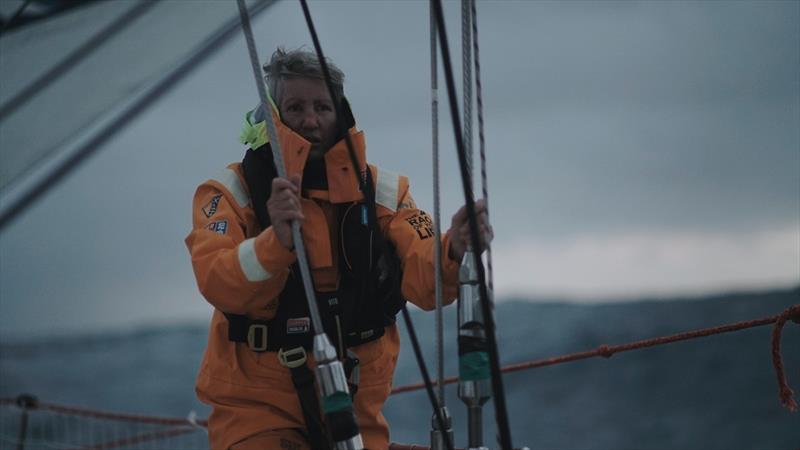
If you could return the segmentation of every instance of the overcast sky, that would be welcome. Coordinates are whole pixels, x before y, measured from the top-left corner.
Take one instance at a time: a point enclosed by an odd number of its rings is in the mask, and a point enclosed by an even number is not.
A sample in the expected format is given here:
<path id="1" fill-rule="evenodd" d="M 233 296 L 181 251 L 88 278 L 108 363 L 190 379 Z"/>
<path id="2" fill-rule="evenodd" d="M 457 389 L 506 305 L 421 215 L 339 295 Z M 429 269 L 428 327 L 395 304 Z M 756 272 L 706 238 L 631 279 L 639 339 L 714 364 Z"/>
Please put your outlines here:
<path id="1" fill-rule="evenodd" d="M 491 213 L 496 235 L 494 251 L 495 283 L 499 298 L 599 300 L 698 294 L 723 290 L 780 287 L 800 283 L 800 2 L 538 2 L 478 3 Z M 107 147 L 0 234 L 0 328 L 4 335 L 92 330 L 207 318 L 211 309 L 198 294 L 183 239 L 190 230 L 192 193 L 198 184 L 244 154 L 237 138 L 244 113 L 258 102 L 243 39 L 239 36 L 115 138 Z M 325 52 L 346 72 L 345 90 L 352 103 L 359 127 L 365 130 L 371 162 L 409 176 L 418 205 L 432 211 L 429 24 L 427 2 L 354 2 L 311 2 L 311 7 Z M 262 62 L 278 46 L 311 45 L 298 3 L 280 1 L 253 23 Z M 463 201 L 443 85 L 440 79 L 443 229 Z M 447 23 L 455 69 L 460 70 L 459 3 L 447 2 Z M 13 73 L 6 62 L 0 68 L 6 80 Z M 114 64 L 137 64 L 121 56 Z"/>

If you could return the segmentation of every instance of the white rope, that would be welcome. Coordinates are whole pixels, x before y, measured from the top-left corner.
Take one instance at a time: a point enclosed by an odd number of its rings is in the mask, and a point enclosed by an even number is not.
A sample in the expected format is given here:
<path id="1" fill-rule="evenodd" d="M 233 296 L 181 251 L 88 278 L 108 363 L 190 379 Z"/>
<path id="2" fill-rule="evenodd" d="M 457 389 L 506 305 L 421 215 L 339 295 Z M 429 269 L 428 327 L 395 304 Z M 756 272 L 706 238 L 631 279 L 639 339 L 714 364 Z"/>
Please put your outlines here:
<path id="1" fill-rule="evenodd" d="M 265 111 L 265 122 L 274 161 L 278 176 L 285 178 L 286 172 L 274 122 L 271 112 L 271 108 L 261 74 L 259 61 L 250 24 L 247 8 L 243 0 L 237 0 L 244 34 L 261 104 Z M 312 282 L 309 266 L 298 220 L 293 220 L 291 225 L 293 239 L 302 280 L 315 333 L 320 334 L 324 333 L 322 323 L 317 305 L 314 288 Z"/>

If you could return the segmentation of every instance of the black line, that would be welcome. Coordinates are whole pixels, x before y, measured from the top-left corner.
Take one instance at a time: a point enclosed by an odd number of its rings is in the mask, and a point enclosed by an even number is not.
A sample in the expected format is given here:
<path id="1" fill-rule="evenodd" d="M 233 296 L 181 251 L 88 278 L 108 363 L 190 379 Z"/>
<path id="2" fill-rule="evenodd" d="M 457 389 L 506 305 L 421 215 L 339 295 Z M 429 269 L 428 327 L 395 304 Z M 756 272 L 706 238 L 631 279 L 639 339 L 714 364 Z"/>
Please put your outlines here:
<path id="1" fill-rule="evenodd" d="M 44 194 L 55 187 L 67 175 L 94 154 L 113 136 L 132 123 L 134 118 L 144 111 L 190 73 L 199 67 L 200 63 L 222 47 L 225 42 L 234 36 L 240 25 L 238 14 L 220 27 L 208 38 L 185 60 L 175 69 L 162 79 L 145 94 L 140 97 L 114 120 L 97 133 L 65 160 L 14 201 L 0 213 L 0 232 L 12 221 L 33 205 Z M 257 14 L 273 4 L 275 0 L 261 0 L 251 8 L 251 15 Z"/>
<path id="2" fill-rule="evenodd" d="M 424 360 L 422 354 L 414 327 L 405 304 L 402 309 L 403 316 L 412 345 L 415 357 L 425 384 L 427 394 L 434 411 L 439 428 L 444 440 L 445 446 L 448 450 L 453 450 L 453 444 L 450 439 L 450 436 L 447 430 L 440 405 L 436 398 L 427 368 Z"/>
<path id="3" fill-rule="evenodd" d="M 304 14 L 329 92 L 336 108 L 338 128 L 343 131 L 354 172 L 362 188 L 368 203 L 372 208 L 371 212 L 373 223 L 378 226 L 375 210 L 374 187 L 371 182 L 359 177 L 359 170 L 357 158 L 347 130 L 342 130 L 345 126 L 341 120 L 344 116 L 340 99 L 336 98 L 335 90 L 320 43 L 319 39 L 314 26 L 306 0 L 300 0 Z M 450 440 L 440 406 L 434 394 L 432 384 L 420 350 L 413 324 L 404 305 L 402 310 L 417 361 L 421 371 L 435 416 L 444 437 L 446 448 L 452 450 L 454 446 Z M 384 239 L 379 239 L 380 244 L 385 244 Z"/>
<path id="4" fill-rule="evenodd" d="M 464 144 L 462 136 L 452 68 L 441 0 L 431 0 L 435 8 L 439 41 L 445 73 L 451 116 L 456 143 L 463 188 L 468 216 L 472 248 L 479 249 L 480 241 L 471 180 L 468 171 Z M 513 449 L 509 425 L 504 391 L 500 369 L 498 351 L 495 333 L 495 324 L 486 286 L 486 273 L 480 256 L 476 253 L 475 258 L 478 272 L 481 306 L 488 345 L 496 419 L 501 447 L 507 450 Z"/>
<path id="5" fill-rule="evenodd" d="M 22 5 L 18 8 L 8 22 L 2 25 L 2 31 L 13 28 L 16 24 L 17 21 L 24 11 L 29 5 L 33 0 L 25 0 Z"/>

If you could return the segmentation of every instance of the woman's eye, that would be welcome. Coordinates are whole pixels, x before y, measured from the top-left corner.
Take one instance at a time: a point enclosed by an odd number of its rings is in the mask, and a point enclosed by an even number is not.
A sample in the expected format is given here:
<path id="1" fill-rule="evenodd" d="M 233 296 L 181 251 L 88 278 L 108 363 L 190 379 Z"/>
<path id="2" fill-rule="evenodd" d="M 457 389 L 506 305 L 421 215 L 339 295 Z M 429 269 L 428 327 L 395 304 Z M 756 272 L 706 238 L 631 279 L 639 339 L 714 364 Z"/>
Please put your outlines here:
<path id="1" fill-rule="evenodd" d="M 301 110 L 300 106 L 296 104 L 293 104 L 288 106 L 287 111 L 292 112 L 297 112 Z"/>

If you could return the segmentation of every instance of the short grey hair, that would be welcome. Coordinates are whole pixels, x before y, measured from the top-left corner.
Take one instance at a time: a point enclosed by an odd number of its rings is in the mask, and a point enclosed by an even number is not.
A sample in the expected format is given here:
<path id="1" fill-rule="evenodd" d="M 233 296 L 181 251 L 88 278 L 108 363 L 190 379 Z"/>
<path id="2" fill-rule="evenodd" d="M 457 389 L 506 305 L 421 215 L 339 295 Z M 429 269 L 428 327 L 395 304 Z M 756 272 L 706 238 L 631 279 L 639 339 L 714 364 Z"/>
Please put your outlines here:
<path id="1" fill-rule="evenodd" d="M 264 64 L 265 80 L 277 106 L 280 106 L 281 96 L 282 98 L 281 85 L 282 80 L 298 78 L 308 78 L 324 80 L 323 72 L 316 54 L 302 48 L 286 51 L 283 47 L 278 47 L 271 57 L 270 61 Z M 343 98 L 343 92 L 344 74 L 329 58 L 325 58 L 334 86 L 336 98 Z"/>

